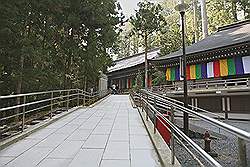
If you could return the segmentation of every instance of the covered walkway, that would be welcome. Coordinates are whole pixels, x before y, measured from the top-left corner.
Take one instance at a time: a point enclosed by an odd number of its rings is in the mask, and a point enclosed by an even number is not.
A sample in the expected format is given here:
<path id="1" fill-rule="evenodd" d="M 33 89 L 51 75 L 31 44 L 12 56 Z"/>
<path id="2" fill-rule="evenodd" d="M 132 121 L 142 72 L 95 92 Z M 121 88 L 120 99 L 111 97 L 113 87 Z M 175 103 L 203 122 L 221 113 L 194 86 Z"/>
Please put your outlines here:
<path id="1" fill-rule="evenodd" d="M 34 133 L 22 140 L 0 151 L 0 166 L 17 167 L 32 167 L 36 166 L 43 167 L 117 167 L 156 167 L 161 166 L 159 159 L 154 149 L 143 123 L 137 110 L 132 108 L 128 95 L 112 95 L 92 108 L 85 108 L 79 109 L 45 128 Z"/>

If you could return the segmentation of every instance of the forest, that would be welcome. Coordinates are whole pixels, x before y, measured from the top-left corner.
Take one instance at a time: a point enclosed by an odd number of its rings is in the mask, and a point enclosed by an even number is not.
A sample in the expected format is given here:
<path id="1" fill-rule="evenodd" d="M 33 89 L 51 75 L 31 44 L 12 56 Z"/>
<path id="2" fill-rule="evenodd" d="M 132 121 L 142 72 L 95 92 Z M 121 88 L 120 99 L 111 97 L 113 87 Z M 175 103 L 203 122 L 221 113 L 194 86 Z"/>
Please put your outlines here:
<path id="1" fill-rule="evenodd" d="M 38 91 L 75 88 L 86 89 L 96 86 L 101 71 L 105 73 L 112 64 L 112 57 L 121 58 L 135 54 L 141 51 L 148 50 L 155 48 L 161 48 L 161 55 L 165 55 L 181 48 L 181 40 L 179 20 L 179 14 L 174 8 L 178 0 L 165 0 L 158 3 L 149 2 L 144 0 L 138 4 L 139 9 L 135 11 L 135 15 L 126 19 L 119 4 L 116 0 L 17 0 L 0 0 L 0 95 L 15 94 Z M 250 18 L 250 2 L 247 0 L 207 0 L 206 3 L 208 22 L 208 33 L 210 34 L 216 31 L 218 27 L 224 25 Z M 186 43 L 189 45 L 202 39 L 200 1 L 194 0 L 187 0 L 189 7 L 186 12 Z"/>
<path id="2" fill-rule="evenodd" d="M 96 85 L 100 71 L 105 71 L 111 65 L 112 61 L 109 51 L 118 35 L 121 19 L 120 13 L 121 8 L 117 2 L 113 0 L 40 0 L 1 0 L 0 5 L 0 95 L 15 94 L 38 91 L 75 88 L 84 89 L 84 84 L 88 87 L 93 87 Z"/>

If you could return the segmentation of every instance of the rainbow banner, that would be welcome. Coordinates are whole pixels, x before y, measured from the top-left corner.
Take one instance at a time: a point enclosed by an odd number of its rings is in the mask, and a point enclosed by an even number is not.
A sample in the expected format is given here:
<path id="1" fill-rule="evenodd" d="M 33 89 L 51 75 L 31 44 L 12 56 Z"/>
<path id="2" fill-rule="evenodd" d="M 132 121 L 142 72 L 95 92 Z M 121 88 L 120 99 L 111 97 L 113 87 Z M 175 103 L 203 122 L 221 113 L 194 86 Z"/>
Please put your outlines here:
<path id="1" fill-rule="evenodd" d="M 242 57 L 236 56 L 238 57 L 229 58 L 225 59 L 215 60 L 216 61 L 206 63 L 198 64 L 187 65 L 186 70 L 186 74 L 187 80 L 194 80 L 219 77 L 224 77 L 232 75 L 235 75 L 250 74 L 250 56 L 246 56 Z M 166 80 L 171 81 L 180 80 L 180 68 L 179 66 L 176 66 L 172 67 L 168 67 L 166 70 Z"/>
<path id="2" fill-rule="evenodd" d="M 166 79 L 167 81 L 171 81 L 180 80 L 180 67 L 178 66 L 173 66 L 175 67 L 167 68 L 166 71 Z"/>

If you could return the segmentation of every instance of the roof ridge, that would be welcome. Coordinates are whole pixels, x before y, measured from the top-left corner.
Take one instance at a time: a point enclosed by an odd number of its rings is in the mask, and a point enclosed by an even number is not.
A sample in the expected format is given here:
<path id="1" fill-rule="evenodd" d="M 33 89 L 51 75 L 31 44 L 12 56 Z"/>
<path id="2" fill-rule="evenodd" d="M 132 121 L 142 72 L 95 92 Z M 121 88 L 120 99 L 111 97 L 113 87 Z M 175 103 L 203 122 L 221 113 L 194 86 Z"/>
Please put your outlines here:
<path id="1" fill-rule="evenodd" d="M 248 24 L 250 24 L 250 20 L 249 19 L 247 20 L 241 21 L 230 24 L 224 26 L 218 27 L 218 31 L 216 32 L 224 31 L 222 30 L 226 30 L 237 27 Z"/>
<path id="2" fill-rule="evenodd" d="M 138 53 L 125 57 L 118 59 L 112 62 L 118 62 L 123 60 L 128 59 L 132 57 L 135 57 L 141 55 L 145 53 L 145 51 Z M 148 53 L 151 52 L 161 49 L 159 48 L 155 48 L 150 50 L 149 49 Z"/>

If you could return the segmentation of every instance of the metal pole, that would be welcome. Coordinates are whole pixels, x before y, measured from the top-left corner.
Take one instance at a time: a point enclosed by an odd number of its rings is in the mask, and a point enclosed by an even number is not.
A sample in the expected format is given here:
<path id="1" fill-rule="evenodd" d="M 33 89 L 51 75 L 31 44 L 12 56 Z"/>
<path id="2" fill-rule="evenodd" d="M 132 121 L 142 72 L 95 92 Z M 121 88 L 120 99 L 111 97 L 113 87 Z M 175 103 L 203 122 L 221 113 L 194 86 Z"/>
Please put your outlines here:
<path id="1" fill-rule="evenodd" d="M 154 109 L 154 133 L 156 133 L 156 126 L 157 120 L 156 111 Z M 156 110 L 156 98 L 154 96 L 154 107 Z"/>
<path id="2" fill-rule="evenodd" d="M 69 89 L 67 92 L 67 110 L 69 110 Z"/>
<path id="3" fill-rule="evenodd" d="M 174 131 L 175 130 L 171 129 L 171 151 L 172 149 L 171 154 L 171 164 L 174 165 L 175 163 L 175 154 L 174 139 Z M 172 105 L 171 108 L 171 121 L 174 125 L 174 109 Z"/>
<path id="4" fill-rule="evenodd" d="M 51 92 L 51 107 L 50 114 L 50 118 L 52 118 L 53 106 L 53 92 Z"/>
<path id="5" fill-rule="evenodd" d="M 25 106 L 23 106 L 22 120 L 22 131 L 24 131 L 25 121 L 25 110 L 26 110 Z M 24 96 L 23 103 L 24 105 L 26 103 L 26 96 Z"/>
<path id="6" fill-rule="evenodd" d="M 148 102 L 146 105 L 146 117 L 147 115 L 146 119 L 148 122 L 148 111 L 149 113 L 148 109 L 149 111 Z M 147 95 L 147 103 L 148 101 L 148 93 Z"/>
<path id="7" fill-rule="evenodd" d="M 85 91 L 82 91 L 84 97 L 83 98 L 83 106 L 85 106 L 85 104 L 86 96 Z"/>
<path id="8" fill-rule="evenodd" d="M 79 106 L 79 88 L 77 91 L 77 106 Z"/>
<path id="9" fill-rule="evenodd" d="M 147 53 L 148 51 L 147 50 L 148 48 L 147 43 L 147 39 L 148 35 L 146 30 L 145 34 L 145 38 L 144 36 L 145 40 L 145 89 L 149 88 L 148 87 L 148 83 L 147 85 L 148 79 L 148 64 Z"/>
<path id="10" fill-rule="evenodd" d="M 184 19 L 185 13 L 186 12 L 182 11 L 179 13 L 181 14 L 182 26 L 182 43 L 183 47 L 182 45 L 183 53 L 183 67 L 184 83 L 183 81 L 184 85 L 183 85 L 184 87 L 184 107 L 188 108 L 188 100 L 187 89 L 187 85 L 186 68 L 187 62 L 186 62 L 185 45 L 185 34 Z M 190 135 L 188 134 L 189 132 L 189 125 L 188 121 L 189 123 L 188 113 L 184 112 L 183 123 L 184 121 L 184 132 L 186 135 Z"/>
<path id="11" fill-rule="evenodd" d="M 139 93 L 140 97 L 140 106 L 142 110 L 143 113 L 142 99 L 142 93 L 141 92 Z"/>
<path id="12" fill-rule="evenodd" d="M 246 144 L 244 140 L 238 137 L 238 149 L 239 159 L 238 163 L 239 161 L 239 166 L 242 167 L 247 167 L 247 163 L 246 148 Z"/>

